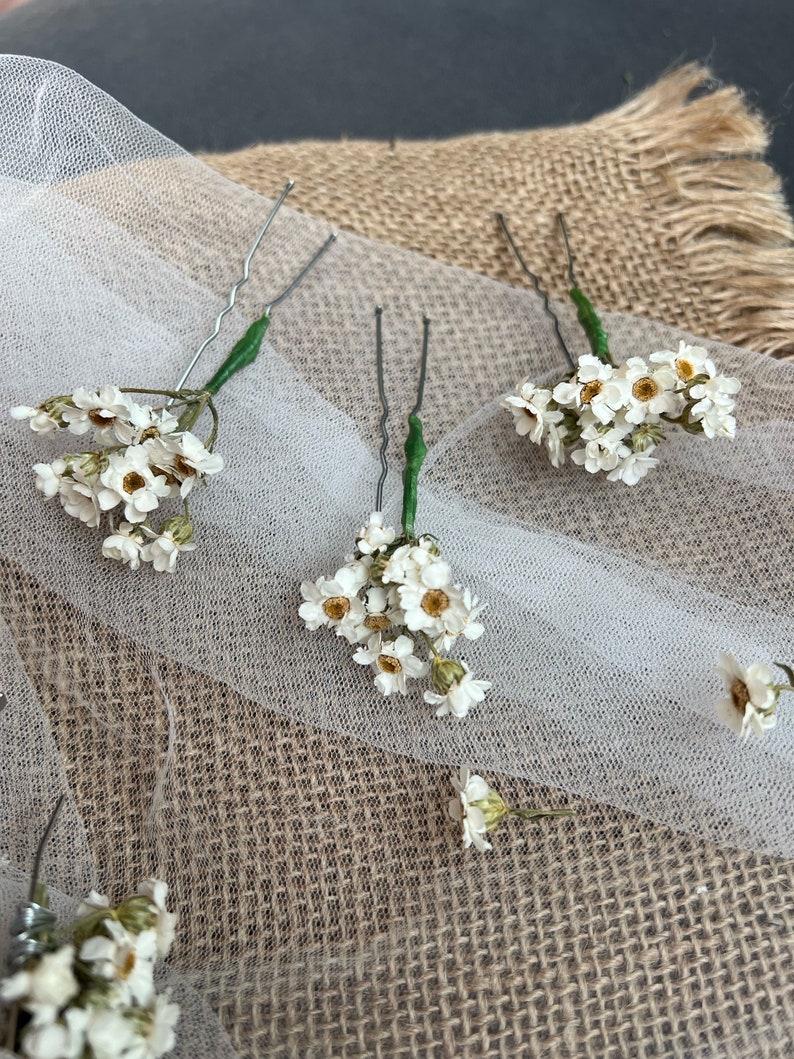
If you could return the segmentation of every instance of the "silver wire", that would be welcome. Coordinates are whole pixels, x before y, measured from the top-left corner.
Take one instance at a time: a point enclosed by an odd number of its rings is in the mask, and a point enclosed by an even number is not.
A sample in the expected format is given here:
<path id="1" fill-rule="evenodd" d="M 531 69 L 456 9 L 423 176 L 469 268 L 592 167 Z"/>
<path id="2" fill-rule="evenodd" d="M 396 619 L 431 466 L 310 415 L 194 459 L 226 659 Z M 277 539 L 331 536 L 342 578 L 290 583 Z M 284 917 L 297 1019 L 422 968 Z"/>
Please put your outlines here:
<path id="1" fill-rule="evenodd" d="M 383 491 L 388 472 L 387 450 L 389 439 L 387 424 L 389 409 L 385 391 L 383 372 L 382 337 L 382 306 L 377 306 L 375 311 L 376 319 L 376 355 L 378 392 L 382 410 L 379 426 L 382 438 L 380 450 L 381 473 L 377 484 L 375 510 L 381 512 L 382 508 Z"/>
<path id="2" fill-rule="evenodd" d="M 567 271 L 570 287 L 576 287 L 577 285 L 573 268 L 573 263 L 574 257 L 571 250 L 567 226 L 563 215 L 560 211 L 557 215 L 558 222 L 560 226 L 563 238 L 565 248 L 567 263 Z"/>
<path id="3" fill-rule="evenodd" d="M 58 815 L 65 799 L 65 795 L 61 794 L 55 806 L 38 846 L 35 857 L 28 899 L 32 903 L 34 900 L 36 887 L 38 883 L 41 861 L 43 854 L 45 848 L 55 824 Z"/>
<path id="4" fill-rule="evenodd" d="M 333 230 L 323 245 L 315 254 L 308 263 L 283 292 L 267 305 L 265 312 L 268 316 L 273 308 L 279 304 L 298 286 L 320 258 L 333 243 L 337 238 L 338 233 Z"/>
<path id="5" fill-rule="evenodd" d="M 425 384 L 428 353 L 429 330 L 430 320 L 426 315 L 423 319 L 423 344 L 419 383 L 418 384 L 416 402 L 409 416 L 417 416 L 421 408 L 423 400 Z"/>
<path id="6" fill-rule="evenodd" d="M 274 204 L 265 222 L 256 237 L 244 261 L 242 276 L 231 288 L 226 306 L 217 315 L 213 332 L 200 345 L 174 388 L 178 390 L 182 389 L 206 348 L 219 334 L 223 317 L 234 308 L 238 289 L 248 281 L 251 260 L 285 199 L 294 186 L 294 181 L 289 180 Z M 167 404 L 173 404 L 173 397 Z"/>
<path id="7" fill-rule="evenodd" d="M 53 911 L 34 901 L 39 878 L 42 857 L 66 795 L 61 794 L 50 817 L 36 851 L 27 900 L 19 905 L 10 929 L 12 939 L 7 956 L 7 965 L 12 972 L 25 964 L 27 960 L 50 950 L 52 946 L 36 937 L 42 930 L 51 928 L 56 923 L 56 917 Z"/>
<path id="8" fill-rule="evenodd" d="M 541 286 L 538 276 L 532 272 L 526 264 L 508 228 L 504 215 L 500 211 L 495 215 L 509 246 L 522 270 L 533 282 L 535 291 L 542 299 L 545 313 L 552 319 L 556 339 L 559 346 L 571 366 L 575 370 L 577 366 L 561 334 L 558 317 L 551 308 L 548 296 Z M 562 218 L 560 213 L 557 218 Z"/>

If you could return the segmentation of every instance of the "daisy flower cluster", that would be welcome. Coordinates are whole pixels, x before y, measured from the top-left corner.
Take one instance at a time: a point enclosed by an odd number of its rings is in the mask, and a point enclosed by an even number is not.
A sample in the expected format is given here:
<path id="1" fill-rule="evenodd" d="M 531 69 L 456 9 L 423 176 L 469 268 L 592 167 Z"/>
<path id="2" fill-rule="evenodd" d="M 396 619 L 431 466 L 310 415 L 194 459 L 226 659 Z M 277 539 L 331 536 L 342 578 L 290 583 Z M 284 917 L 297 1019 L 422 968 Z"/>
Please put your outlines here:
<path id="1" fill-rule="evenodd" d="M 11 415 L 42 435 L 64 430 L 82 439 L 92 435 L 93 446 L 84 451 L 66 453 L 50 463 L 34 464 L 35 484 L 46 500 L 58 499 L 66 513 L 95 529 L 105 524 L 109 532 L 102 544 L 102 554 L 135 570 L 150 562 L 156 571 L 173 573 L 179 555 L 195 549 L 187 500 L 196 483 L 223 470 L 223 458 L 212 451 L 217 429 L 217 416 L 208 391 L 159 391 L 173 400 L 173 405 L 156 407 L 138 403 L 130 396 L 148 391 L 124 390 L 108 385 L 93 391 L 79 387 L 70 395 L 49 398 L 37 407 L 21 406 L 11 409 Z M 204 443 L 190 429 L 206 406 L 213 413 L 213 432 Z M 163 502 L 172 499 L 181 500 L 184 513 L 166 518 L 156 527 L 151 521 Z"/>
<path id="2" fill-rule="evenodd" d="M 308 630 L 327 627 L 356 648 L 353 658 L 359 665 L 372 667 L 375 686 L 384 695 L 407 694 L 408 681 L 430 677 L 431 688 L 424 692 L 425 701 L 436 707 L 436 715 L 465 717 L 472 706 L 481 702 L 491 684 L 475 678 L 464 663 L 442 655 L 460 640 L 475 640 L 485 631 L 478 618 L 483 608 L 469 590 L 454 582 L 450 565 L 441 558 L 436 541 L 430 536 L 413 537 L 399 536 L 384 524 L 381 512 L 375 512 L 358 534 L 355 553 L 333 575 L 300 585 L 303 601 L 298 611 Z"/>
<path id="3" fill-rule="evenodd" d="M 778 701 L 782 691 L 794 692 L 794 669 L 782 663 L 774 663 L 786 676 L 786 682 L 780 682 L 771 668 L 764 663 L 755 663 L 745 668 L 732 655 L 722 652 L 716 670 L 723 682 L 725 695 L 715 703 L 718 717 L 744 741 L 751 733 L 760 739 L 777 724 Z"/>
<path id="4" fill-rule="evenodd" d="M 492 789 L 482 777 L 473 773 L 466 767 L 461 767 L 459 773 L 451 778 L 456 794 L 449 802 L 449 814 L 461 827 L 464 848 L 474 847 L 482 853 L 493 849 L 486 837 L 487 833 L 494 830 L 507 816 L 515 816 L 525 820 L 533 820 L 545 817 L 574 815 L 572 810 L 533 810 L 510 808 L 496 790 Z"/>
<path id="5" fill-rule="evenodd" d="M 156 995 L 153 975 L 157 959 L 166 955 L 173 941 L 176 917 L 165 909 L 166 883 L 150 878 L 139 885 L 137 895 L 112 908 L 107 898 L 93 891 L 78 908 L 77 919 L 70 929 L 71 941 L 60 943 L 52 926 L 40 932 L 36 939 L 46 952 L 28 959 L 0 984 L 0 999 L 17 1007 L 17 1054 L 33 1059 L 156 1059 L 172 1050 L 176 1042 L 175 1027 L 181 1009 L 164 994 Z"/>
<path id="6" fill-rule="evenodd" d="M 652 353 L 647 361 L 635 356 L 618 366 L 590 353 L 580 357 L 574 375 L 551 388 L 538 386 L 526 377 L 513 392 L 502 397 L 502 405 L 513 413 L 516 432 L 537 444 L 546 446 L 552 465 L 559 468 L 569 453 L 571 461 L 593 474 L 605 473 L 608 480 L 635 486 L 659 461 L 654 452 L 665 438 L 664 424 L 677 424 L 691 434 L 702 434 L 709 439 L 735 436 L 734 399 L 740 388 L 740 380 L 719 374 L 706 349 L 681 342 L 677 353 L 669 350 Z"/>

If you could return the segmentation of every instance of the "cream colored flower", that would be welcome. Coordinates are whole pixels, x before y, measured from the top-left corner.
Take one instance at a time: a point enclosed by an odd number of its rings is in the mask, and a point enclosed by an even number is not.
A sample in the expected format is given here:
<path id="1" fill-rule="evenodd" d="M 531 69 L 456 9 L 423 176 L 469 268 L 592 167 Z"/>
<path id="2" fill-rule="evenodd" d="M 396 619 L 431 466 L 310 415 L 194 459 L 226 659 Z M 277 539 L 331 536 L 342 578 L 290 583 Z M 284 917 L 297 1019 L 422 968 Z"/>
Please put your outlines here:
<path id="1" fill-rule="evenodd" d="M 757 663 L 745 668 L 730 654 L 721 652 L 716 670 L 722 679 L 726 695 L 716 702 L 717 713 L 722 721 L 744 740 L 752 733 L 760 740 L 766 732 L 777 724 L 776 711 L 779 694 L 774 672 L 763 663 Z"/>
<path id="2" fill-rule="evenodd" d="M 436 716 L 443 716 L 451 714 L 459 718 L 465 717 L 471 707 L 481 702 L 492 685 L 487 681 L 475 679 L 465 664 L 459 663 L 463 672 L 448 688 L 445 694 L 440 694 L 435 691 L 425 691 L 424 696 L 425 701 L 432 705 L 437 706 Z"/>
<path id="3" fill-rule="evenodd" d="M 23 1008 L 32 1015 L 32 1026 L 41 1026 L 55 1021 L 59 1012 L 79 993 L 79 987 L 73 972 L 75 951 L 71 945 L 65 945 L 55 951 L 41 956 L 27 969 L 20 970 L 4 980 L 0 986 L 0 998 L 7 1002 L 18 1001 Z"/>
<path id="4" fill-rule="evenodd" d="M 168 885 L 163 881 L 152 878 L 144 880 L 138 885 L 137 892 L 150 900 L 156 911 L 157 917 L 155 925 L 157 952 L 162 957 L 166 956 L 170 950 L 174 939 L 177 920 L 177 914 L 167 911 L 165 903 L 168 892 Z"/>
<path id="5" fill-rule="evenodd" d="M 379 691 L 385 696 L 395 693 L 407 694 L 406 682 L 408 678 L 415 679 L 426 675 L 429 669 L 428 664 L 414 655 L 414 642 L 409 636 L 401 635 L 390 641 L 384 641 L 377 632 L 371 638 L 366 648 L 360 647 L 353 656 L 354 660 L 361 665 L 371 665 L 376 674 L 375 684 Z"/>
<path id="6" fill-rule="evenodd" d="M 147 1006 L 154 997 L 153 969 L 157 954 L 157 935 L 155 929 L 145 930 L 137 934 L 130 933 L 119 923 L 109 918 L 102 921 L 101 927 L 106 933 L 90 936 L 80 947 L 79 960 L 91 965 L 94 972 L 112 984 L 122 1002 Z"/>
<path id="7" fill-rule="evenodd" d="M 376 554 L 382 551 L 396 539 L 396 534 L 393 528 L 386 527 L 383 521 L 383 516 L 381 512 L 373 512 L 370 516 L 367 524 L 359 530 L 356 545 L 360 553 L 367 555 Z"/>
<path id="8" fill-rule="evenodd" d="M 492 847 L 485 837 L 487 829 L 485 816 L 482 809 L 474 803 L 486 799 L 490 792 L 489 786 L 481 776 L 474 774 L 467 767 L 461 767 L 458 775 L 451 778 L 458 795 L 449 802 L 449 814 L 462 828 L 463 848 L 468 848 L 472 845 L 481 852 L 490 851 Z"/>

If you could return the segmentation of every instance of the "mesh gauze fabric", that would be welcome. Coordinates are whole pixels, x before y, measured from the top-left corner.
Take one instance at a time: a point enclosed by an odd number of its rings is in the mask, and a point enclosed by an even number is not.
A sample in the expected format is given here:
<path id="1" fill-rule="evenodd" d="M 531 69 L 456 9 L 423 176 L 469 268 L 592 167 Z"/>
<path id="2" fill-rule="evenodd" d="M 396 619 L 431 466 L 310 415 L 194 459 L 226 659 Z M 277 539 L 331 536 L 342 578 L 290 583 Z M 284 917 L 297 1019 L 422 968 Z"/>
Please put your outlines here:
<path id="1" fill-rule="evenodd" d="M 592 479 L 576 468 L 555 471 L 521 439 L 493 399 L 527 372 L 554 379 L 563 369 L 546 320 L 532 295 L 354 237 L 344 236 L 299 290 L 277 310 L 261 358 L 219 395 L 224 474 L 193 503 L 199 549 L 172 578 L 129 572 L 99 558 L 98 538 L 36 495 L 29 466 L 62 452 L 62 439 L 42 440 L 14 423 L 3 424 L 3 604 L 13 643 L 48 715 L 63 770 L 102 885 L 120 886 L 151 869 L 173 881 L 184 925 L 174 964 L 230 1025 L 245 1025 L 234 1043 L 253 1054 L 368 1054 L 369 1040 L 339 998 L 352 990 L 366 1022 L 371 973 L 424 953 L 446 935 L 452 948 L 463 943 L 474 909 L 499 908 L 493 924 L 505 947 L 542 945 L 543 919 L 558 894 L 575 892 L 580 871 L 618 871 L 626 838 L 593 816 L 594 846 L 580 849 L 578 824 L 552 822 L 564 857 L 533 851 L 534 832 L 512 830 L 491 859 L 464 858 L 446 813 L 445 765 L 469 762 L 490 776 L 503 772 L 503 793 L 523 805 L 545 783 L 571 794 L 541 793 L 546 805 L 593 797 L 692 836 L 674 840 L 678 854 L 705 838 L 775 855 L 794 852 L 792 765 L 794 725 L 784 708 L 772 738 L 742 747 L 714 718 L 716 652 L 725 648 L 747 660 L 791 659 L 791 545 L 784 532 L 792 491 L 791 366 L 711 343 L 721 367 L 743 379 L 737 442 L 669 440 L 660 467 L 635 491 Z M 3 368 L 0 395 L 8 406 L 104 382 L 158 387 L 173 383 L 223 303 L 268 203 L 207 170 L 76 76 L 49 63 L 11 58 L 0 66 Z M 419 697 L 381 699 L 341 641 L 301 629 L 298 582 L 335 570 L 372 505 L 378 470 L 373 310 L 383 303 L 387 385 L 396 425 L 413 402 L 424 312 L 431 316 L 431 359 L 423 415 L 430 451 L 423 475 L 418 528 L 437 534 L 457 576 L 488 602 L 486 635 L 467 649 L 466 660 L 495 686 L 485 704 L 462 723 L 437 720 Z M 326 226 L 284 210 L 268 235 L 236 311 L 224 325 L 225 349 L 325 238 Z M 687 1054 L 747 1054 L 785 1042 L 791 991 L 773 1008 L 679 1032 Z M 618 357 L 676 346 L 678 332 L 643 320 L 611 316 L 607 321 Z M 444 1054 L 468 1054 L 456 1044 L 489 1002 L 478 998 L 478 1011 L 455 1018 L 442 1035 Z M 68 856 L 47 865 L 54 884 L 72 894 L 82 881 Z M 397 519 L 400 463 L 395 445 L 385 510 Z M 543 1033 L 531 1016 L 498 1039 Z M 16 864 L 35 843 L 33 822 L 12 853 Z M 668 1011 L 648 1039 L 664 1053 Z M 586 1037 L 595 1053 L 610 1029 L 603 1023 Z M 211 373 L 222 352 L 218 341 L 196 381 Z M 579 341 L 571 312 L 561 309 L 571 344 Z M 327 1005 L 318 1019 L 312 1003 L 324 987 Z M 529 910 L 535 936 L 515 931 Z M 51 773 L 40 803 L 60 784 Z"/>

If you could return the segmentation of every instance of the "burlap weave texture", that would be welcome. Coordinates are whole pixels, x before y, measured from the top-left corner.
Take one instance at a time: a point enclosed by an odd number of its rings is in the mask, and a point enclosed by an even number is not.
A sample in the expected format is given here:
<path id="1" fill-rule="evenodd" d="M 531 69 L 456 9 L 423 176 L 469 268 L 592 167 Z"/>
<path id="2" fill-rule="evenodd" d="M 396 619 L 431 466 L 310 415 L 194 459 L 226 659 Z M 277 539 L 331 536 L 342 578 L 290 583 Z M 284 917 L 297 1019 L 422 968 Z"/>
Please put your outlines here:
<path id="1" fill-rule="evenodd" d="M 769 137 L 762 121 L 750 111 L 733 85 L 702 93 L 712 83 L 707 69 L 691 64 L 671 74 L 616 111 L 582 125 L 513 133 L 494 133 L 427 142 L 311 142 L 253 146 L 243 151 L 203 156 L 203 160 L 233 180 L 269 196 L 275 194 L 272 173 L 288 175 L 297 181 L 291 202 L 300 209 L 346 229 L 514 284 L 526 283 L 498 233 L 493 216 L 498 209 L 507 216 L 527 260 L 553 298 L 566 295 L 565 264 L 555 216 L 563 211 L 575 236 L 578 280 L 598 307 L 657 319 L 690 332 L 780 356 L 794 355 L 794 227 L 786 209 L 778 176 L 761 159 Z"/>

